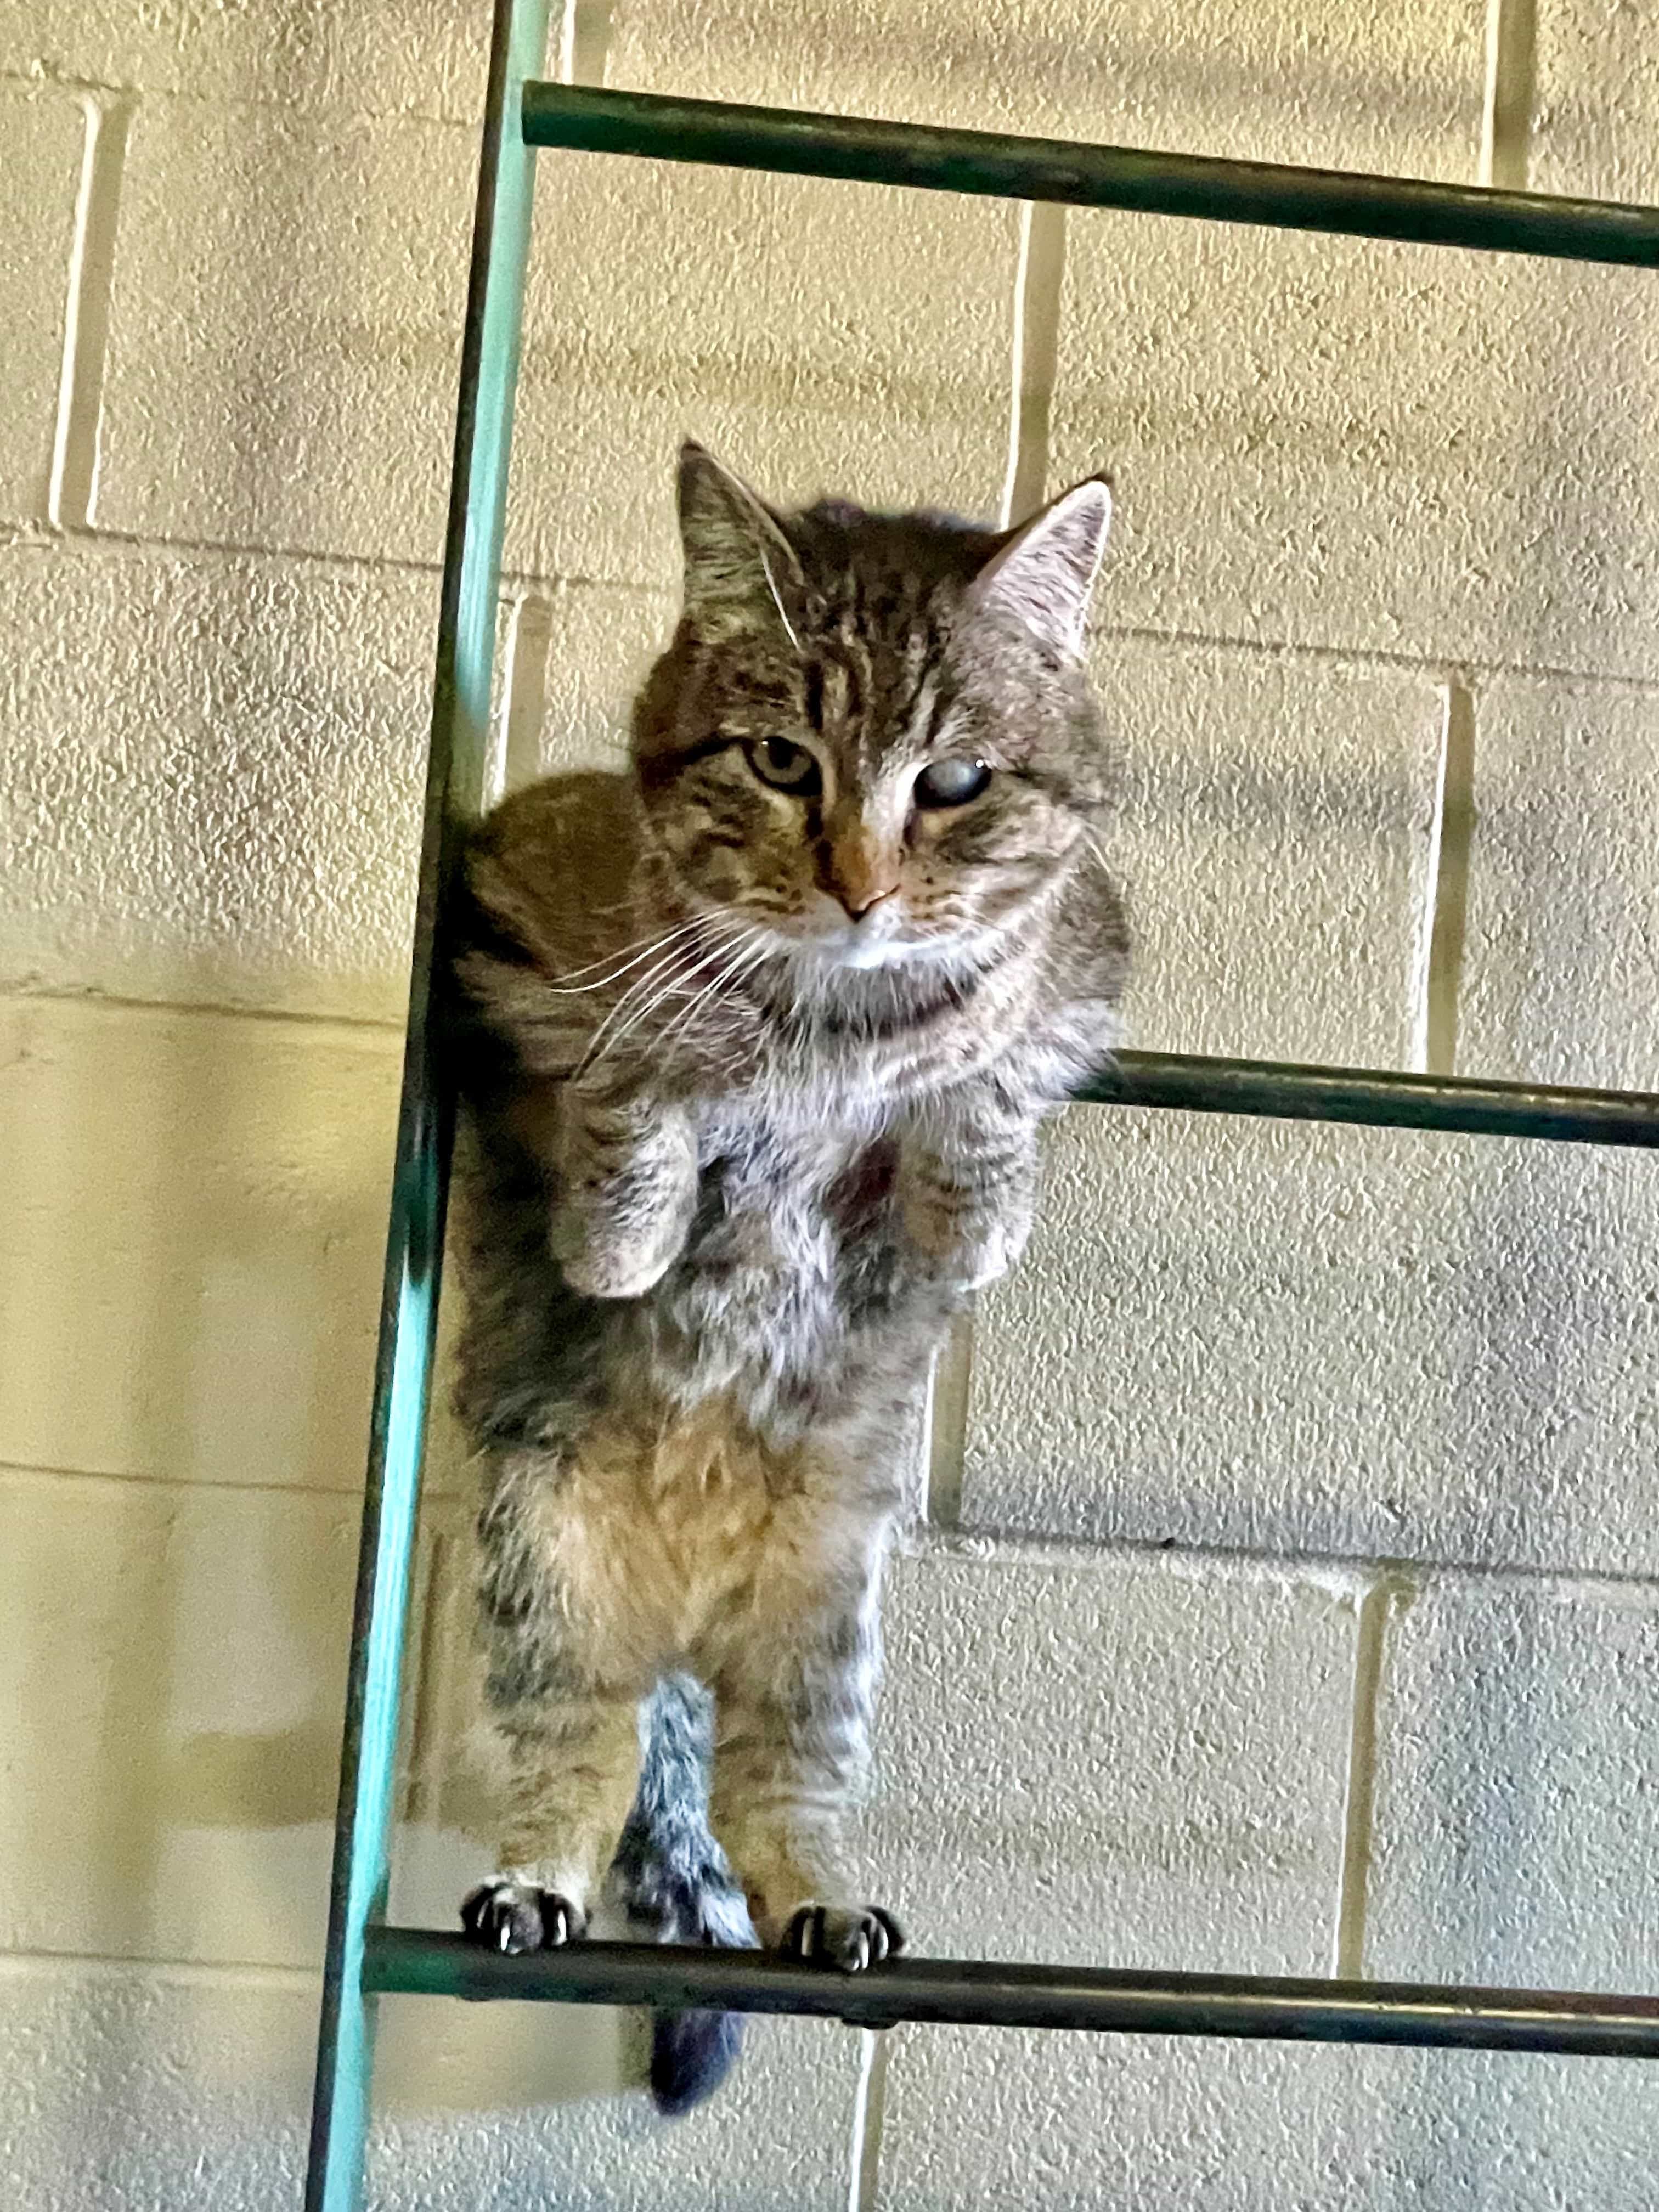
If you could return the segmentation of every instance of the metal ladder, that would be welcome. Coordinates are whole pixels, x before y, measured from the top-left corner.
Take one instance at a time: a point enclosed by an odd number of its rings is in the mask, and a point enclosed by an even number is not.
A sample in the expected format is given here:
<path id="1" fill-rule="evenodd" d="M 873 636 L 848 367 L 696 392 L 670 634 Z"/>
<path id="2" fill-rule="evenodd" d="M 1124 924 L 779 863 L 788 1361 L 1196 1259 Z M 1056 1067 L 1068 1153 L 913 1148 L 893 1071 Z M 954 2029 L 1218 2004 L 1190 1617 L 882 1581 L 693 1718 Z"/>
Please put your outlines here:
<path id="1" fill-rule="evenodd" d="M 1659 2057 L 1659 1998 L 903 1959 L 859 1977 L 830 1976 L 757 1954 L 591 1944 L 509 1959 L 471 1948 L 458 1936 L 385 1923 L 404 1625 L 435 1332 L 454 1104 L 431 1019 L 443 898 L 462 834 L 482 805 L 508 459 L 536 148 L 555 147 L 941 191 L 1643 266 L 1659 265 L 1659 209 L 567 87 L 542 81 L 550 0 L 495 0 L 447 530 L 404 1062 L 354 1621 L 307 2193 L 307 2212 L 349 2212 L 360 2203 L 378 1996 L 389 1993 L 819 2014 L 873 2028 L 902 2021 Z M 1103 1103 L 1647 1146 L 1659 1145 L 1659 1096 L 1127 1052 L 1081 1097 Z"/>

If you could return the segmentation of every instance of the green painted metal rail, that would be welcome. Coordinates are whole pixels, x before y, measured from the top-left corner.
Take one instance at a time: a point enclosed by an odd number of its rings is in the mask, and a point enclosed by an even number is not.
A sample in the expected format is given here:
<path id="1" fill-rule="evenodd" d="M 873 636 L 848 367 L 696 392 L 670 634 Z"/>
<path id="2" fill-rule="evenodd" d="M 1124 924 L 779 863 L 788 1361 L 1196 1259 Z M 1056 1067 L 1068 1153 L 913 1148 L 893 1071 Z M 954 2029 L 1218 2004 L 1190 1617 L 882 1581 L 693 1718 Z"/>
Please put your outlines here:
<path id="1" fill-rule="evenodd" d="M 549 0 L 497 0 L 464 337 L 414 933 L 410 1002 L 355 1608 L 306 2197 L 307 2212 L 351 2212 L 359 2204 L 373 2065 L 374 2006 L 362 1972 L 366 1932 L 386 1915 L 406 1609 L 435 1342 L 454 1099 L 438 1054 L 434 1017 L 441 907 L 466 821 L 480 810 L 484 779 L 507 474 L 531 212 L 531 156 L 516 127 L 519 88 L 544 62 Z"/>
<path id="2" fill-rule="evenodd" d="M 1094 1972 L 1074 1968 L 903 1960 L 850 1983 L 756 1956 L 598 1946 L 508 1961 L 467 1949 L 457 1936 L 386 1926 L 404 1625 L 435 1336 L 453 1098 L 436 1048 L 432 1016 L 445 894 L 461 828 L 481 806 L 535 146 L 554 146 L 884 184 L 1645 266 L 1659 262 L 1659 210 L 1432 184 L 556 86 L 541 82 L 550 0 L 497 0 L 463 351 L 400 1111 L 353 1634 L 306 2204 L 308 2212 L 353 2212 L 360 2203 L 377 1996 L 390 1991 L 637 2004 L 711 2002 L 738 2009 L 800 2012 L 881 2024 L 898 2019 L 1659 2056 L 1659 2001 L 1640 1997 Z M 1622 1145 L 1659 1142 L 1659 1096 L 1127 1053 L 1084 1095 L 1101 1103 Z"/>

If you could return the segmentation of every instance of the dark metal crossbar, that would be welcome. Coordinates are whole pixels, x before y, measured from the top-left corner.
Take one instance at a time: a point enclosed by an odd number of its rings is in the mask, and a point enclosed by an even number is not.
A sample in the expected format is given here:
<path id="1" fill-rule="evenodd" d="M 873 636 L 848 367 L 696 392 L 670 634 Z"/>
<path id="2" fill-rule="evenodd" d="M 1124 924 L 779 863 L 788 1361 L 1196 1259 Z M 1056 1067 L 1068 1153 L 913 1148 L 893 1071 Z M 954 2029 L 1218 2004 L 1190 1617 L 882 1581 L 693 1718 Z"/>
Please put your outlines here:
<path id="1" fill-rule="evenodd" d="M 363 1986 L 376 1992 L 670 2008 L 705 2008 L 833 2018 L 859 2027 L 884 2028 L 902 2022 L 1486 2049 L 1659 2058 L 1659 1999 L 1638 1996 L 1301 1978 L 1255 1978 L 923 1959 L 901 1959 L 861 1974 L 842 1975 L 753 1952 L 592 1942 L 507 1959 L 450 1934 L 381 1926 L 367 1931 Z"/>
<path id="2" fill-rule="evenodd" d="M 1083 1102 L 1409 1128 L 1637 1147 L 1659 1146 L 1659 1095 L 1196 1056 L 1125 1052 L 1076 1096 Z"/>
<path id="3" fill-rule="evenodd" d="M 522 125 L 526 144 L 976 195 L 1048 202 L 1643 267 L 1659 266 L 1659 209 L 1455 184 L 1268 164 L 532 81 L 523 87 Z"/>

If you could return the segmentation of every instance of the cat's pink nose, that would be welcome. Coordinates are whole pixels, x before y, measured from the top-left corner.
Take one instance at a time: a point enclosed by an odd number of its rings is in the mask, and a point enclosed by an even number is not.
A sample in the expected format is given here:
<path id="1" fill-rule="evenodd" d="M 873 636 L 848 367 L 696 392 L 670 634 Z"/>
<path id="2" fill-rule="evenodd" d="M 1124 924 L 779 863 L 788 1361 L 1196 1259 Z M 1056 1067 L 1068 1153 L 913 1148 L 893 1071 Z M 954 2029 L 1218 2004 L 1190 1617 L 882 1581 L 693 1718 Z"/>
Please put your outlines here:
<path id="1" fill-rule="evenodd" d="M 890 885 L 884 889 L 865 884 L 855 889 L 837 886 L 835 895 L 852 920 L 858 921 L 894 896 L 896 885 Z"/>
<path id="2" fill-rule="evenodd" d="M 820 861 L 820 882 L 855 922 L 891 895 L 899 886 L 901 871 L 897 852 L 867 823 L 857 818 L 833 820 Z"/>

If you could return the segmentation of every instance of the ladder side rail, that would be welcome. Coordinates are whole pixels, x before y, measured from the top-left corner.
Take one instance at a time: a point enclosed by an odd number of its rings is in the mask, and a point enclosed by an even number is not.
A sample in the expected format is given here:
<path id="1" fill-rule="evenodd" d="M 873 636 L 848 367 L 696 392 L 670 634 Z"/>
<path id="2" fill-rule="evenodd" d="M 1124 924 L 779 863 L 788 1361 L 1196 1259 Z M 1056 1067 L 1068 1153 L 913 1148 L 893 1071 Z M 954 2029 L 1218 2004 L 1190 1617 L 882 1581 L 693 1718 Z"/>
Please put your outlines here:
<path id="1" fill-rule="evenodd" d="M 360 2203 L 373 2068 L 374 2004 L 362 1981 L 365 1935 L 384 1916 L 389 1874 L 405 1624 L 435 1339 L 454 1103 L 437 1036 L 442 905 L 465 829 L 483 801 L 507 470 L 518 369 L 534 159 L 519 125 L 520 87 L 544 64 L 549 0 L 496 0 L 460 373 L 413 940 L 410 999 L 351 1644 L 306 2195 L 306 2212 L 354 2212 Z"/>

